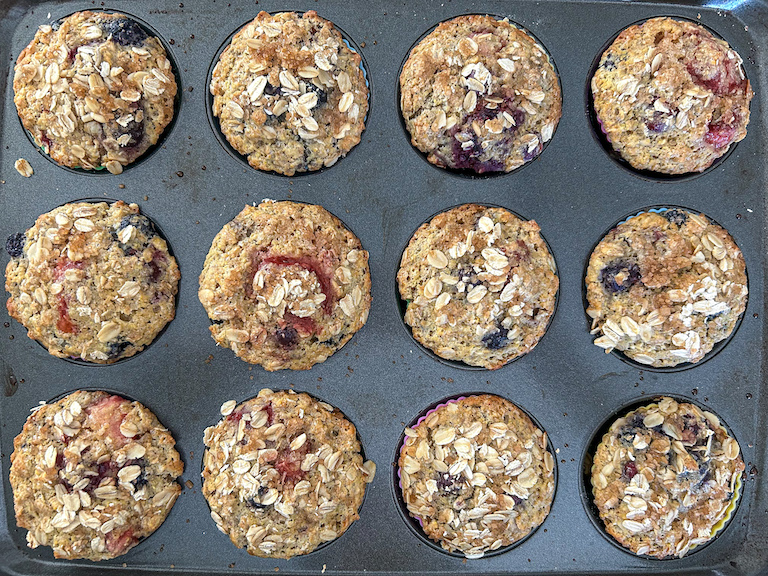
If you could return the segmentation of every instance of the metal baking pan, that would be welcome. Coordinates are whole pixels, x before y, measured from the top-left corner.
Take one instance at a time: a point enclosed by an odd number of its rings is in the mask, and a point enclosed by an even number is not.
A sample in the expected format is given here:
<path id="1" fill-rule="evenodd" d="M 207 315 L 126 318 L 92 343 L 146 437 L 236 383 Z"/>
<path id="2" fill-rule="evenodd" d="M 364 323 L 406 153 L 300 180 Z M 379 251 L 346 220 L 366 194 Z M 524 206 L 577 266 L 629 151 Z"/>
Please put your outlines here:
<path id="1" fill-rule="evenodd" d="M 179 262 L 182 275 L 177 316 L 155 343 L 137 357 L 111 366 L 85 366 L 57 359 L 26 337 L 24 329 L 0 310 L 0 370 L 5 386 L 0 402 L 0 572 L 11 574 L 99 574 L 103 572 L 206 574 L 266 573 L 497 574 L 603 573 L 768 574 L 768 498 L 764 481 L 768 419 L 765 336 L 766 212 L 768 128 L 768 4 L 763 0 L 669 3 L 506 0 L 354 3 L 342 0 L 189 0 L 158 3 L 145 0 L 63 1 L 0 0 L 0 117 L 0 239 L 31 226 L 39 214 L 82 197 L 115 198 L 135 202 L 162 227 Z M 12 443 L 32 406 L 80 387 L 108 389 L 141 401 L 173 432 L 186 465 L 183 481 L 188 483 L 162 528 L 123 557 L 108 562 L 56 561 L 48 548 L 29 549 L 14 521 L 8 471 Z M 355 231 L 371 255 L 373 302 L 368 323 L 340 352 L 308 371 L 269 373 L 240 361 L 228 350 L 216 347 L 208 332 L 208 320 L 197 298 L 197 278 L 214 235 L 246 205 L 266 197 L 322 204 Z M 308 391 L 339 407 L 357 426 L 367 455 L 379 465 L 357 522 L 337 541 L 312 554 L 287 561 L 250 557 L 217 531 L 199 490 L 203 429 L 219 420 L 218 408 L 224 400 L 250 398 L 262 387 Z M 588 332 L 582 300 L 583 273 L 592 246 L 614 222 L 635 210 L 668 203 L 702 211 L 726 227 L 744 252 L 749 275 L 750 301 L 741 326 L 728 344 L 705 364 L 672 373 L 641 369 L 595 347 Z M 148 24 L 165 40 L 177 65 L 183 92 L 175 123 L 162 144 L 146 160 L 118 175 L 77 173 L 57 167 L 38 152 L 20 126 L 12 99 L 13 62 L 39 25 L 89 7 L 122 11 Z M 462 202 L 499 204 L 538 222 L 557 259 L 561 283 L 558 309 L 546 336 L 530 354 L 497 371 L 470 371 L 440 363 L 417 347 L 402 326 L 394 278 L 401 251 L 414 229 L 430 215 Z M 206 79 L 213 57 L 226 38 L 262 10 L 314 10 L 340 27 L 360 48 L 367 64 L 372 95 L 367 127 L 360 145 L 334 166 L 319 173 L 290 178 L 251 170 L 222 146 L 208 120 Z M 494 177 L 470 178 L 431 166 L 411 146 L 400 122 L 395 90 L 400 64 L 415 40 L 440 21 L 465 13 L 502 14 L 534 33 L 555 60 L 563 89 L 563 117 L 552 141 L 540 157 L 522 170 Z M 505 553 L 467 562 L 425 544 L 405 523 L 393 494 L 391 469 L 404 425 L 440 399 L 470 392 L 496 392 L 526 409 L 545 428 L 557 453 L 558 487 L 550 516 L 529 539 Z M 634 21 L 660 14 L 697 19 L 721 35 L 741 54 L 755 93 L 748 135 L 717 168 L 695 178 L 666 181 L 642 178 L 617 164 L 596 140 L 586 107 L 587 73 L 606 40 Z M 635 557 L 612 545 L 595 527 L 580 492 L 586 447 L 603 421 L 636 400 L 665 394 L 689 398 L 717 413 L 739 439 L 747 468 L 741 502 L 729 527 L 714 542 L 682 559 L 659 561 Z M 12 167 L 18 157 L 31 161 L 35 174 L 24 180 Z"/>

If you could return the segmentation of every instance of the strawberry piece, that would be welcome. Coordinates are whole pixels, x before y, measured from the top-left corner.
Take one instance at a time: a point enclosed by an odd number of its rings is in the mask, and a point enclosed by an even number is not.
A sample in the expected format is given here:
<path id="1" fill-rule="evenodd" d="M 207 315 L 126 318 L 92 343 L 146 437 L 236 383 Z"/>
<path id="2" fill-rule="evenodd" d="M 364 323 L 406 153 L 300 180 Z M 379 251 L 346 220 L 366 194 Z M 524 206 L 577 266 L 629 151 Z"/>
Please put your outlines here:
<path id="1" fill-rule="evenodd" d="M 130 440 L 120 432 L 121 425 L 125 417 L 127 410 L 127 405 L 124 399 L 117 395 L 113 395 L 103 399 L 87 408 L 86 410 L 95 429 L 105 429 L 105 433 L 119 446 L 125 445 Z"/>

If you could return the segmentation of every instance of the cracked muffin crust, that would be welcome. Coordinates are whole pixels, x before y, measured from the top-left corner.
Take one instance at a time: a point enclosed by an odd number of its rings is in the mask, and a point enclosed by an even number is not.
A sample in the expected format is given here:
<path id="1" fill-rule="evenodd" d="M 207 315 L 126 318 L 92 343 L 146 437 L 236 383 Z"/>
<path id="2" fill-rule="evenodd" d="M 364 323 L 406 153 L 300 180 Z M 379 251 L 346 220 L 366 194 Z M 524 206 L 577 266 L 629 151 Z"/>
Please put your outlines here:
<path id="1" fill-rule="evenodd" d="M 117 175 L 156 142 L 173 117 L 177 86 L 172 66 L 160 41 L 127 16 L 117 13 L 83 11 L 73 14 L 52 25 L 41 25 L 32 41 L 19 55 L 14 71 L 14 101 L 23 124 L 38 146 L 56 162 L 72 168 L 95 169 L 104 168 Z"/>
<path id="2" fill-rule="evenodd" d="M 429 162 L 441 167 L 471 170 L 475 172 L 509 172 L 538 156 L 552 136 L 561 115 L 561 91 L 553 65 L 543 48 L 531 37 L 505 19 L 498 20 L 490 16 L 466 15 L 443 22 L 412 49 L 400 75 L 401 109 L 413 145 L 426 154 Z"/>
<path id="3" fill-rule="evenodd" d="M 727 152 L 730 146 L 744 138 L 749 120 L 749 105 L 753 93 L 744 73 L 741 57 L 722 40 L 716 38 L 706 29 L 691 22 L 674 20 L 670 18 L 654 18 L 624 30 L 603 54 L 591 82 L 595 111 L 603 131 L 616 152 L 634 168 L 668 174 L 680 174 L 703 171 Z"/>
<path id="4" fill-rule="evenodd" d="M 554 312 L 559 282 L 555 270 L 555 262 L 540 234 L 535 220 L 523 221 L 505 209 L 469 204 L 450 209 L 436 216 L 417 230 L 403 253 L 397 279 L 401 297 L 407 304 L 404 320 L 411 327 L 414 338 L 442 358 L 462 361 L 469 365 L 495 369 L 533 349 L 545 332 Z"/>
<path id="5" fill-rule="evenodd" d="M 245 361 L 263 366 L 266 370 L 305 369 L 325 360 L 344 345 L 366 322 L 370 306 L 370 276 L 367 253 L 358 240 L 338 219 L 320 206 L 283 201 L 266 200 L 256 207 L 248 206 L 219 232 L 213 242 L 200 276 L 199 298 L 212 322 L 210 331 L 217 344 L 230 348 Z"/>
<path id="6" fill-rule="evenodd" d="M 28 547 L 51 546 L 56 558 L 100 560 L 114 558 L 127 552 L 152 533 L 162 524 L 181 491 L 176 479 L 183 473 L 183 466 L 171 435 L 143 404 L 101 391 L 76 391 L 53 403 L 37 407 L 27 420 L 21 433 L 15 438 L 10 473 L 17 525 L 27 529 Z"/>
<path id="7" fill-rule="evenodd" d="M 660 212 L 645 212 L 618 225 L 601 240 L 591 255 L 586 275 L 587 313 L 592 319 L 592 334 L 599 334 L 593 343 L 609 352 L 615 348 L 636 362 L 656 367 L 672 367 L 685 362 L 697 363 L 718 343 L 731 334 L 746 306 L 748 292 L 745 263 L 742 253 L 726 230 L 710 222 L 706 216 L 675 208 Z"/>
<path id="8" fill-rule="evenodd" d="M 5 247 L 12 258 L 6 268 L 5 288 L 10 294 L 7 303 L 9 314 L 25 326 L 30 338 L 37 340 L 54 356 L 79 359 L 96 363 L 111 363 L 138 353 L 150 344 L 175 314 L 175 301 L 180 275 L 177 264 L 151 220 L 140 214 L 138 205 L 119 201 L 111 204 L 83 202 L 67 204 L 42 215 L 27 232 L 10 235 Z"/>
<path id="9" fill-rule="evenodd" d="M 662 398 L 658 402 L 636 409 L 614 422 L 597 448 L 593 463 L 591 478 L 595 504 L 608 532 L 623 546 L 636 554 L 662 558 L 674 556 L 682 557 L 691 549 L 712 539 L 722 527 L 738 496 L 739 479 L 745 468 L 738 443 L 731 437 L 715 415 L 688 403 L 680 403 L 670 398 Z"/>
<path id="10" fill-rule="evenodd" d="M 554 494 L 554 457 L 548 450 L 546 434 L 535 426 L 529 417 L 512 403 L 500 397 L 487 394 L 460 398 L 440 405 L 414 426 L 405 430 L 405 438 L 398 461 L 401 491 L 410 515 L 420 523 L 427 536 L 449 551 L 462 553 L 468 558 L 476 558 L 522 539 L 541 524 L 549 513 Z"/>
<path id="11" fill-rule="evenodd" d="M 218 118 L 222 132 L 232 147 L 245 156 L 252 167 L 291 176 L 296 172 L 315 171 L 332 165 L 359 143 L 368 109 L 368 91 L 359 54 L 351 49 L 331 23 L 310 10 L 302 14 L 284 12 L 271 15 L 263 11 L 252 21 L 235 34 L 230 44 L 222 53 L 213 71 L 210 89 L 213 99 L 213 114 Z"/>
<path id="12" fill-rule="evenodd" d="M 224 417 L 217 425 L 206 429 L 204 439 L 206 449 L 203 459 L 203 492 L 211 509 L 211 515 L 217 526 L 238 548 L 246 548 L 249 554 L 265 557 L 287 558 L 308 553 L 342 535 L 359 516 L 358 512 L 364 497 L 366 484 L 373 480 L 376 466 L 372 461 L 364 461 L 354 427 L 339 410 L 304 393 L 263 389 L 256 397 L 236 406 L 234 400 L 223 403 L 221 410 Z"/>

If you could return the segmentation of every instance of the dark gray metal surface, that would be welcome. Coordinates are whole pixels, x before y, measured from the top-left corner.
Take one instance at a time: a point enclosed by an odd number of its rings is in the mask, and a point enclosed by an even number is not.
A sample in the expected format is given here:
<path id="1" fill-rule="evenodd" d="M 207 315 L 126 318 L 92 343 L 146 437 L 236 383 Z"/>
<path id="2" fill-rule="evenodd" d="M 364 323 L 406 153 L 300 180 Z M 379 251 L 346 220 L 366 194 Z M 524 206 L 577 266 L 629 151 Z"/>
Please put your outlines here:
<path id="1" fill-rule="evenodd" d="M 53 165 L 36 150 L 22 131 L 12 100 L 12 63 L 40 24 L 101 3 L 0 0 L 0 118 L 0 239 L 31 226 L 38 215 L 62 203 L 85 197 L 112 197 L 135 202 L 161 226 L 175 252 L 182 274 L 177 316 L 157 342 L 138 357 L 111 367 L 80 366 L 47 355 L 4 310 L 0 311 L 0 374 L 7 395 L 0 397 L 0 572 L 23 574 L 95 574 L 128 566 L 129 572 L 230 573 L 355 573 L 609 573 L 766 574 L 768 563 L 768 498 L 762 478 L 766 460 L 765 320 L 766 222 L 764 196 L 768 188 L 766 103 L 768 40 L 768 7 L 764 0 L 723 2 L 717 5 L 546 1 L 400 2 L 197 0 L 166 2 L 112 0 L 102 7 L 129 13 L 148 23 L 171 45 L 184 89 L 177 121 L 162 147 L 142 163 L 119 176 L 76 174 Z M 29 550 L 14 520 L 7 472 L 12 445 L 32 405 L 80 387 L 112 389 L 145 403 L 175 435 L 186 466 L 183 480 L 191 480 L 160 530 L 125 556 L 110 562 L 54 561 L 48 548 Z M 369 322 L 339 353 L 309 371 L 268 373 L 215 346 L 208 332 L 208 319 L 197 299 L 197 278 L 214 235 L 247 204 L 266 197 L 319 203 L 344 220 L 371 254 L 373 301 Z M 227 399 L 245 400 L 264 387 L 310 391 L 341 409 L 357 425 L 368 456 L 379 466 L 358 520 L 341 539 L 315 553 L 288 561 L 251 558 L 215 529 L 199 487 L 203 429 L 219 420 L 218 406 Z M 582 303 L 583 270 L 592 246 L 610 225 L 633 210 L 669 202 L 703 211 L 727 228 L 745 253 L 751 293 L 745 319 L 731 342 L 706 364 L 672 374 L 637 369 L 592 345 Z M 221 146 L 207 120 L 205 81 L 213 55 L 231 32 L 254 17 L 259 10 L 314 9 L 340 26 L 362 48 L 370 74 L 372 105 L 362 143 L 335 166 L 318 174 L 287 178 L 247 169 Z M 468 200 L 502 205 L 538 222 L 557 259 L 561 282 L 559 308 L 546 336 L 529 355 L 496 372 L 459 370 L 433 360 L 416 347 L 402 326 L 394 286 L 395 267 L 410 233 L 429 215 Z M 393 497 L 391 468 L 403 426 L 436 400 L 469 391 L 499 392 L 530 412 L 546 430 L 558 452 L 559 480 L 551 515 L 530 539 L 505 554 L 466 563 L 423 544 L 404 523 Z M 635 176 L 610 159 L 592 134 L 584 103 L 588 69 L 606 40 L 632 21 L 661 14 L 693 17 L 720 33 L 743 57 L 756 94 L 748 136 L 717 169 L 694 179 L 660 183 Z M 416 37 L 440 21 L 469 11 L 505 14 L 534 33 L 555 59 L 563 86 L 563 117 L 553 140 L 538 160 L 514 174 L 472 180 L 428 165 L 411 146 L 398 118 L 395 87 L 401 61 Z M 718 413 L 740 441 L 748 471 L 740 506 L 730 527 L 711 545 L 683 559 L 661 562 L 633 557 L 613 546 L 593 527 L 579 495 L 580 462 L 589 439 L 608 416 L 634 400 L 664 393 L 691 398 Z M 24 156 L 36 171 L 30 180 L 17 175 L 12 163 Z"/>

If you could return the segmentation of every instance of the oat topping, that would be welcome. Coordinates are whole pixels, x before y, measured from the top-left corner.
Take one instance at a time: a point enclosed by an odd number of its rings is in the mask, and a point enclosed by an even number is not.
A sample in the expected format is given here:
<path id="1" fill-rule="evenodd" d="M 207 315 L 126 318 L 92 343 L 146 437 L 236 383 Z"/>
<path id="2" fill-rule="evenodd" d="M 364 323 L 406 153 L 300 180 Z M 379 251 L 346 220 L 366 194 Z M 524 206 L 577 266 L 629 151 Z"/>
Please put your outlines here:
<path id="1" fill-rule="evenodd" d="M 592 469 L 592 483 L 595 502 L 607 531 L 623 545 L 637 554 L 658 557 L 683 556 L 694 547 L 710 540 L 722 526 L 738 496 L 739 479 L 744 468 L 738 443 L 731 437 L 715 415 L 688 403 L 680 403 L 670 398 L 662 398 L 659 402 L 642 407 L 617 420 L 603 438 L 596 452 Z"/>
<path id="2" fill-rule="evenodd" d="M 222 132 L 233 147 L 248 158 L 249 164 L 255 168 L 275 171 L 289 176 L 297 172 L 314 171 L 334 164 L 359 142 L 368 108 L 368 92 L 359 54 L 350 49 L 332 23 L 319 17 L 313 10 L 301 15 L 289 12 L 270 14 L 263 12 L 237 33 L 222 54 L 214 70 L 210 90 L 214 97 L 213 112 L 219 119 Z"/>
<path id="3" fill-rule="evenodd" d="M 83 202 L 64 205 L 39 217 L 33 227 L 8 239 L 6 246 L 12 258 L 6 268 L 5 289 L 11 294 L 6 304 L 10 315 L 26 327 L 30 338 L 37 340 L 55 356 L 76 358 L 97 363 L 111 363 L 135 354 L 150 344 L 175 314 L 175 299 L 180 274 L 175 259 L 170 255 L 166 241 L 158 235 L 153 223 L 139 212 L 139 206 L 118 201 L 112 204 Z"/>
<path id="4" fill-rule="evenodd" d="M 554 458 L 548 450 L 546 434 L 537 428 L 521 410 L 505 399 L 490 394 L 452 400 L 430 412 L 412 428 L 406 428 L 404 445 L 401 449 L 398 465 L 402 494 L 410 515 L 417 519 L 426 534 L 447 550 L 462 553 L 468 558 L 477 558 L 522 539 L 539 526 L 548 515 L 554 492 Z"/>
<path id="5" fill-rule="evenodd" d="M 14 441 L 10 474 L 17 524 L 27 530 L 28 547 L 51 546 L 56 558 L 101 560 L 123 555 L 161 525 L 182 489 L 175 479 L 183 472 L 183 466 L 171 435 L 144 405 L 102 392 L 77 391 L 54 403 L 41 405 L 29 416 L 20 435 Z"/>
<path id="6" fill-rule="evenodd" d="M 443 358 L 463 361 L 468 364 L 494 369 L 530 351 L 545 332 L 554 309 L 558 285 L 554 260 L 539 233 L 539 226 L 533 221 L 522 221 L 507 210 L 470 204 L 447 210 L 419 228 L 403 254 L 397 278 L 401 297 L 408 303 L 404 321 L 411 326 L 415 338 Z"/>
<path id="7" fill-rule="evenodd" d="M 586 279 L 589 317 L 593 318 L 592 333 L 599 335 L 593 343 L 609 352 L 615 348 L 640 363 L 658 367 L 674 366 L 683 362 L 696 362 L 702 359 L 716 343 L 728 337 L 745 309 L 748 293 L 744 258 L 729 233 L 704 216 L 679 209 L 670 209 L 660 213 L 646 212 L 630 219 L 609 232 L 598 245 L 591 256 Z"/>
<path id="8" fill-rule="evenodd" d="M 544 49 L 531 37 L 505 19 L 500 21 L 489 16 L 472 15 L 455 18 L 442 23 L 413 48 L 400 76 L 401 108 L 413 145 L 428 155 L 429 161 L 439 166 L 483 172 L 512 171 L 540 154 L 544 144 L 551 139 L 561 114 L 561 93 L 555 71 Z"/>
<path id="9" fill-rule="evenodd" d="M 290 369 L 306 369 L 326 359 L 345 344 L 366 322 L 370 305 L 370 277 L 367 252 L 363 250 L 359 240 L 336 218 L 320 206 L 266 200 L 256 207 L 248 206 L 217 235 L 208 254 L 200 279 L 199 298 L 213 323 L 210 330 L 217 343 L 230 348 L 246 361 L 263 365 L 267 370 Z"/>
<path id="10" fill-rule="evenodd" d="M 249 554 L 266 557 L 287 558 L 311 552 L 323 543 L 336 539 L 357 519 L 367 483 L 373 481 L 376 465 L 370 461 L 364 461 L 354 426 L 336 409 L 305 394 L 264 389 L 256 397 L 237 406 L 216 425 L 205 430 L 204 441 L 207 448 L 203 458 L 203 492 L 211 509 L 211 516 L 219 529 L 239 548 L 246 548 Z"/>
<path id="11" fill-rule="evenodd" d="M 105 168 L 113 174 L 120 174 L 124 166 L 134 161 L 156 142 L 172 118 L 177 87 L 170 61 L 159 39 L 148 35 L 140 25 L 122 14 L 84 11 L 68 16 L 54 26 L 44 25 L 39 27 L 33 40 L 19 55 L 14 71 L 14 101 L 25 128 L 30 132 L 37 145 L 59 164 L 87 169 Z"/>
<path id="12" fill-rule="evenodd" d="M 749 118 L 749 106 L 753 93 L 744 73 L 741 57 L 722 40 L 716 38 L 706 29 L 692 22 L 674 20 L 669 18 L 654 18 L 624 30 L 602 56 L 591 83 L 595 111 L 603 131 L 615 150 L 635 168 L 669 174 L 678 174 L 702 171 L 727 152 L 732 144 L 744 139 Z"/>

